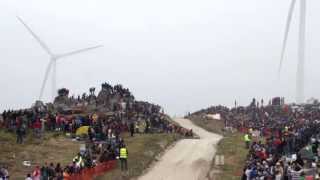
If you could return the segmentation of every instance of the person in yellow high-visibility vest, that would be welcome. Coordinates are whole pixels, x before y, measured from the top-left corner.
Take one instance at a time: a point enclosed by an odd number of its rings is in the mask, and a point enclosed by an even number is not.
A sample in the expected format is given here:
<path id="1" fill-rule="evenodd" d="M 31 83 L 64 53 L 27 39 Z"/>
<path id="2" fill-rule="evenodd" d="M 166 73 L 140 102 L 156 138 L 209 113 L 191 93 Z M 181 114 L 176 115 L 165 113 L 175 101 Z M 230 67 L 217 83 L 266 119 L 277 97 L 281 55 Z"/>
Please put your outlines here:
<path id="1" fill-rule="evenodd" d="M 127 161 L 128 157 L 128 151 L 125 145 L 123 145 L 120 149 L 120 155 L 119 157 L 121 166 L 121 170 L 124 171 L 124 170 L 127 171 L 128 169 Z"/>
<path id="2" fill-rule="evenodd" d="M 251 140 L 249 135 L 247 132 L 244 136 L 244 138 L 245 144 L 247 149 L 249 149 Z"/>

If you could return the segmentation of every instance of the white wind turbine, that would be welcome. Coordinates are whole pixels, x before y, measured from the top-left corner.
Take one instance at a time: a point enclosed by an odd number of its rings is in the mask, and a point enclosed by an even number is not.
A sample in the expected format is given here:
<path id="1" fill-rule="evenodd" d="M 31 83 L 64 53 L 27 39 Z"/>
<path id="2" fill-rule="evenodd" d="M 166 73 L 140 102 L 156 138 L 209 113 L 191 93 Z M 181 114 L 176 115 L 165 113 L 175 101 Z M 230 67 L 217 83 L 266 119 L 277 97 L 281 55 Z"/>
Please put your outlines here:
<path id="1" fill-rule="evenodd" d="M 33 37 L 37 40 L 40 45 L 48 54 L 50 58 L 45 73 L 41 88 L 39 98 L 39 100 L 41 100 L 43 95 L 44 89 L 46 85 L 47 80 L 51 69 L 52 69 L 52 94 L 53 98 L 55 97 L 56 93 L 56 72 L 57 60 L 80 53 L 91 50 L 97 48 L 102 47 L 102 45 L 95 46 L 87 48 L 77 50 L 66 53 L 60 54 L 53 53 L 43 41 L 39 38 L 23 20 L 19 17 L 17 17 L 19 21 L 20 21 Z"/>
<path id="2" fill-rule="evenodd" d="M 296 78 L 296 102 L 299 103 L 303 103 L 304 101 L 304 80 L 305 72 L 304 74 L 305 58 L 305 40 L 306 20 L 306 0 L 300 0 L 300 14 L 299 33 L 298 58 L 298 62 Z M 292 0 L 287 19 L 286 27 L 284 36 L 282 49 L 280 62 L 279 69 L 279 75 L 281 70 L 281 69 L 287 42 L 289 30 L 290 30 L 290 26 L 294 9 L 295 8 L 296 0 Z"/>

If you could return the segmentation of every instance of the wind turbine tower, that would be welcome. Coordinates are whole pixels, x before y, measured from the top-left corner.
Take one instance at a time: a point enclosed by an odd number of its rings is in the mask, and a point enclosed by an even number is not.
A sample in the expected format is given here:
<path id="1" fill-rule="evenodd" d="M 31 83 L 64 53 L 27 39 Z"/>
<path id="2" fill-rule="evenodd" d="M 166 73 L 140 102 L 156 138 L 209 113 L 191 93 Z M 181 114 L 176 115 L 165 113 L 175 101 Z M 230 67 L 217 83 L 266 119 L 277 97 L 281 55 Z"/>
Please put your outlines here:
<path id="1" fill-rule="evenodd" d="M 300 17 L 299 34 L 299 38 L 298 57 L 297 78 L 296 87 L 296 102 L 298 103 L 302 103 L 304 102 L 304 98 L 305 74 L 305 39 L 306 19 L 306 0 L 300 0 Z"/>
<path id="2" fill-rule="evenodd" d="M 305 45 L 306 23 L 306 0 L 300 0 L 300 12 L 299 27 L 299 31 L 298 52 L 298 60 L 296 78 L 296 103 L 303 103 L 304 101 L 305 76 Z M 284 57 L 287 41 L 291 23 L 292 17 L 296 2 L 296 0 L 292 0 L 288 15 L 287 20 L 283 42 L 279 70 L 279 75 L 281 70 L 282 64 Z"/>

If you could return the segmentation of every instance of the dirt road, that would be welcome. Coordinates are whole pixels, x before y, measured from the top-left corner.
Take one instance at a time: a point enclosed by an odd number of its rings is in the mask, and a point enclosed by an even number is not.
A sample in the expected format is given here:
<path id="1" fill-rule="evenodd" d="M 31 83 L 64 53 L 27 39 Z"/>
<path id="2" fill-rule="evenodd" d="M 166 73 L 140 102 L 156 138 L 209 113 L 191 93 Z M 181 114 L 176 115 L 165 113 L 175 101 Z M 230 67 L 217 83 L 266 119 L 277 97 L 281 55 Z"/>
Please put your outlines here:
<path id="1" fill-rule="evenodd" d="M 193 130 L 193 132 L 200 136 L 200 139 L 185 139 L 180 141 L 173 147 L 167 151 L 149 172 L 138 179 L 141 180 L 207 180 L 206 176 L 211 164 L 211 162 L 216 151 L 216 146 L 218 142 L 221 138 L 221 136 L 216 134 L 211 133 L 193 124 L 190 120 L 186 119 L 175 119 L 181 126 Z"/>

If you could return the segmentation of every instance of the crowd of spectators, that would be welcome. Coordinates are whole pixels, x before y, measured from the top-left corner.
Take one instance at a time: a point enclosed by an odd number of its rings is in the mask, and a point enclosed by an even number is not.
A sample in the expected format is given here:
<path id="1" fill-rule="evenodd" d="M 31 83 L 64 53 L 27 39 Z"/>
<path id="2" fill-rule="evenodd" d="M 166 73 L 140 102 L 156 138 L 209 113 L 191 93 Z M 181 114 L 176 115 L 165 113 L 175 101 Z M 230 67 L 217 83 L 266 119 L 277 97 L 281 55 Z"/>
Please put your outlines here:
<path id="1" fill-rule="evenodd" d="M 301 105 L 291 104 L 285 104 L 283 98 L 275 98 L 265 105 L 263 100 L 257 102 L 254 98 L 250 105 L 246 107 L 237 106 L 236 101 L 234 107 L 230 108 L 222 106 L 216 106 L 201 110 L 193 114 L 214 114 L 219 113 L 225 122 L 225 129 L 229 126 L 236 128 L 244 133 L 244 140 L 248 145 L 248 153 L 243 173 L 242 179 L 247 180 L 284 180 L 319 179 L 320 161 L 319 162 L 320 152 L 320 108 L 319 104 L 305 104 Z"/>
<path id="2" fill-rule="evenodd" d="M 98 98 L 94 94 L 95 89 L 91 88 L 88 96 L 84 93 L 82 97 L 75 98 L 73 97 L 68 97 L 69 91 L 64 88 L 59 90 L 59 94 L 56 100 L 62 102 L 61 97 L 66 97 L 72 102 L 69 107 L 77 107 L 79 104 L 87 106 L 94 100 L 95 105 L 103 105 L 107 106 L 112 104 L 112 108 L 107 111 L 102 111 L 96 110 L 92 112 L 85 111 L 76 113 L 72 113 L 50 108 L 49 105 L 37 106 L 28 109 L 18 110 L 5 110 L 0 118 L 0 128 L 16 134 L 18 144 L 24 144 L 26 135 L 31 133 L 36 137 L 41 139 L 44 133 L 51 132 L 61 132 L 77 139 L 87 141 L 86 151 L 78 153 L 78 158 L 73 159 L 72 163 L 62 169 L 60 164 L 55 165 L 51 163 L 36 168 L 32 174 L 28 174 L 34 179 L 40 178 L 45 179 L 49 178 L 61 179 L 61 172 L 66 172 L 70 174 L 78 173 L 83 168 L 89 168 L 98 163 L 116 159 L 119 153 L 119 148 L 125 145 L 124 141 L 121 137 L 121 133 L 128 132 L 133 136 L 137 133 L 178 133 L 185 136 L 193 136 L 192 130 L 188 130 L 170 122 L 165 114 L 161 111 L 161 107 L 147 102 L 140 101 L 136 101 L 128 89 L 123 88 L 121 85 L 112 86 L 108 84 L 104 83 L 102 92 L 99 93 Z M 82 127 L 88 127 L 82 135 L 77 134 L 77 130 Z M 77 163 L 80 158 L 82 163 Z M 117 101 L 112 103 L 111 102 L 116 99 Z"/>

